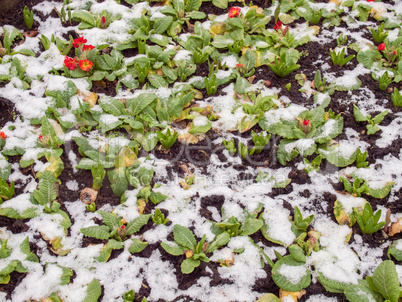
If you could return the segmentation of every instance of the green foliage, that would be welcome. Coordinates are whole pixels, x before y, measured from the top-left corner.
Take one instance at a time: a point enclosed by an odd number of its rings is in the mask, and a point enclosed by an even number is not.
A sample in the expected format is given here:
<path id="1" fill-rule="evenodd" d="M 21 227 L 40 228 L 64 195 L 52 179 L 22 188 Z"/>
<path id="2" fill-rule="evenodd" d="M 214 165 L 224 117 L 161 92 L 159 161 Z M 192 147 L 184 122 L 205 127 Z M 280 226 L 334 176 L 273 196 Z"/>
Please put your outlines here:
<path id="1" fill-rule="evenodd" d="M 371 277 L 367 275 L 366 280 L 361 280 L 358 285 L 349 285 L 346 287 L 345 294 L 347 299 L 352 302 L 369 301 L 381 301 L 398 302 L 401 292 L 399 279 L 395 265 L 391 260 L 385 260 L 378 266 Z"/>
<path id="2" fill-rule="evenodd" d="M 394 91 L 392 95 L 393 106 L 395 106 L 402 107 L 402 95 L 400 91 L 399 91 L 395 86 Z"/>
<path id="3" fill-rule="evenodd" d="M 10 54 L 13 41 L 18 38 L 23 39 L 23 36 L 19 30 L 13 26 L 9 25 L 5 26 L 7 27 L 3 27 L 4 35 L 3 41 L 3 45 L 7 52 L 7 54 Z"/>
<path id="4" fill-rule="evenodd" d="M 251 213 L 247 211 L 247 209 L 244 210 L 245 220 L 241 222 L 233 216 L 226 221 L 214 223 L 210 230 L 216 235 L 219 235 L 225 232 L 231 236 L 229 237 L 240 236 L 248 236 L 253 234 L 257 232 L 263 225 L 263 221 L 257 218 L 258 214 L 262 209 L 262 204 L 258 204 L 260 205 Z"/>
<path id="5" fill-rule="evenodd" d="M 343 66 L 355 57 L 355 55 L 351 55 L 345 58 L 346 51 L 346 47 L 341 50 L 343 51 L 337 52 L 334 50 L 330 50 L 330 54 L 333 64 L 336 65 Z"/>
<path id="6" fill-rule="evenodd" d="M 270 68 L 276 75 L 280 77 L 284 77 L 290 73 L 300 68 L 300 65 L 295 63 L 299 60 L 298 56 L 296 56 L 291 52 L 284 49 L 282 49 L 280 53 L 279 58 L 277 58 L 274 64 L 267 64 Z"/>
<path id="7" fill-rule="evenodd" d="M 93 188 L 97 190 L 99 190 L 102 186 L 103 181 L 105 176 L 106 176 L 106 172 L 102 163 L 103 162 L 99 162 L 96 166 L 93 166 L 91 167 L 91 171 L 93 179 Z"/>
<path id="8" fill-rule="evenodd" d="M 212 73 L 209 77 L 210 78 L 204 77 L 205 87 L 207 91 L 208 95 L 213 95 L 216 93 L 218 85 L 217 84 L 217 80 L 216 73 Z"/>
<path id="9" fill-rule="evenodd" d="M 103 240 L 113 238 L 118 241 L 123 241 L 129 236 L 136 233 L 140 230 L 142 226 L 146 225 L 148 221 L 152 214 L 141 215 L 125 225 L 121 222 L 121 218 L 115 214 L 106 212 L 107 211 L 98 210 L 98 213 L 102 215 L 104 225 L 98 226 L 92 226 L 85 228 L 81 228 L 80 232 L 87 236 Z"/>
<path id="10" fill-rule="evenodd" d="M 157 136 L 164 149 L 167 150 L 171 148 L 176 141 L 178 137 L 178 133 L 173 130 L 172 131 L 168 128 L 167 127 L 165 133 L 161 131 L 159 131 L 157 132 Z"/>
<path id="11" fill-rule="evenodd" d="M 0 204 L 3 203 L 4 200 L 8 200 L 12 198 L 15 192 L 14 188 L 14 184 L 13 180 L 9 186 L 6 181 L 1 178 L 0 179 Z"/>
<path id="12" fill-rule="evenodd" d="M 292 222 L 292 226 L 291 228 L 294 234 L 298 237 L 302 234 L 307 232 L 308 227 L 312 222 L 314 218 L 314 215 L 311 215 L 304 219 L 303 218 L 301 212 L 297 206 L 295 206 L 294 211 L 294 218 Z"/>
<path id="13" fill-rule="evenodd" d="M 385 24 L 383 21 L 378 27 L 377 31 L 375 30 L 376 29 L 370 28 L 374 42 L 378 44 L 382 43 L 386 39 L 388 35 L 388 31 L 385 31 L 384 33 L 384 28 Z"/>
<path id="14" fill-rule="evenodd" d="M 228 141 L 227 140 L 223 140 L 223 143 L 225 147 L 230 153 L 234 154 L 238 151 L 237 150 L 235 146 L 235 141 L 236 140 L 232 139 Z"/>
<path id="15" fill-rule="evenodd" d="M 282 290 L 296 292 L 300 291 L 310 285 L 311 281 L 311 274 L 309 269 L 305 266 L 305 262 L 298 261 L 291 255 L 283 257 L 276 262 L 272 270 L 272 277 L 277 286 L 281 288 Z M 286 270 L 286 275 L 281 274 L 283 268 L 288 266 L 294 267 L 293 270 L 297 271 L 297 274 L 303 275 L 297 283 L 292 278 L 289 281 L 288 274 L 291 274 L 288 268 Z M 302 271 L 303 271 L 304 269 L 304 275 Z"/>
<path id="16" fill-rule="evenodd" d="M 3 268 L 0 272 L 0 284 L 8 284 L 10 280 L 10 274 L 15 271 L 20 273 L 24 273 L 28 272 L 27 269 L 25 269 L 19 260 L 13 260 L 9 262 L 7 266 Z"/>
<path id="17" fill-rule="evenodd" d="M 166 225 L 169 221 L 169 219 L 167 218 L 165 218 L 165 216 L 159 208 L 158 207 L 155 211 L 154 215 L 152 216 L 152 220 L 156 225 L 160 225 L 161 224 Z"/>
<path id="18" fill-rule="evenodd" d="M 202 239 L 198 242 L 197 242 L 193 233 L 187 228 L 176 224 L 173 228 L 173 232 L 175 243 L 174 245 L 170 245 L 166 243 L 162 242 L 161 245 L 164 250 L 170 254 L 177 256 L 184 254 L 186 255 L 186 259 L 182 262 L 181 267 L 181 271 L 185 274 L 189 274 L 193 272 L 195 268 L 199 266 L 201 261 L 206 262 L 210 261 L 206 254 L 212 252 L 221 246 L 226 244 L 230 239 L 228 232 L 224 232 L 215 237 L 215 239 L 210 243 L 206 243 L 206 236 L 204 235 Z"/>
<path id="19" fill-rule="evenodd" d="M 371 234 L 383 228 L 386 222 L 382 222 L 378 223 L 379 220 L 381 216 L 381 210 L 376 211 L 374 215 L 371 205 L 367 202 L 362 213 L 359 213 L 354 207 L 353 212 L 355 217 L 363 234 Z"/>
<path id="20" fill-rule="evenodd" d="M 1 245 L 0 250 L 0 259 L 2 259 L 6 258 L 10 256 L 12 252 L 12 250 L 8 247 L 7 246 L 8 239 L 6 239 L 3 241 L 0 240 Z"/>
<path id="21" fill-rule="evenodd" d="M 389 77 L 388 71 L 387 71 L 383 73 L 383 74 L 379 79 L 379 89 L 383 91 L 386 90 L 389 85 L 392 81 L 392 78 Z"/>
<path id="22" fill-rule="evenodd" d="M 322 78 L 320 70 L 317 70 L 315 74 L 314 81 L 314 85 L 317 91 L 323 93 L 327 93 L 331 96 L 334 92 L 334 88 L 335 88 L 333 83 L 327 85 L 326 80 L 326 78 Z"/>
<path id="23" fill-rule="evenodd" d="M 368 157 L 368 153 L 366 150 L 363 154 L 360 149 L 359 147 L 356 151 L 356 167 L 359 168 L 365 168 L 367 167 L 369 163 L 366 161 L 367 155 Z"/>
<path id="24" fill-rule="evenodd" d="M 102 290 L 100 282 L 96 279 L 95 278 L 88 284 L 87 289 L 87 294 L 83 302 L 97 302 L 102 293 Z"/>
<path id="25" fill-rule="evenodd" d="M 256 134 L 253 130 L 251 131 L 252 137 L 252 141 L 253 139 L 254 147 L 251 149 L 254 149 L 253 154 L 260 154 L 266 145 L 268 144 L 271 137 L 271 134 L 268 134 L 264 135 L 264 133 Z"/>
<path id="26" fill-rule="evenodd" d="M 320 165 L 322 160 L 322 156 L 321 155 L 317 155 L 310 163 L 305 157 L 303 160 L 303 162 L 305 166 L 304 170 L 307 174 L 313 171 L 314 171 L 318 172 L 320 169 Z"/>
<path id="27" fill-rule="evenodd" d="M 384 118 L 388 113 L 388 110 L 385 111 L 379 114 L 372 118 L 371 115 L 363 115 L 359 108 L 355 105 L 354 106 L 354 116 L 356 121 L 359 122 L 367 122 L 368 124 L 367 126 L 366 124 L 367 133 L 368 135 L 373 134 L 380 130 L 378 126 L 377 126 Z"/>
<path id="28" fill-rule="evenodd" d="M 23 12 L 24 20 L 27 27 L 27 28 L 31 29 L 33 25 L 33 12 L 29 10 L 30 9 L 26 6 L 25 5 Z"/>

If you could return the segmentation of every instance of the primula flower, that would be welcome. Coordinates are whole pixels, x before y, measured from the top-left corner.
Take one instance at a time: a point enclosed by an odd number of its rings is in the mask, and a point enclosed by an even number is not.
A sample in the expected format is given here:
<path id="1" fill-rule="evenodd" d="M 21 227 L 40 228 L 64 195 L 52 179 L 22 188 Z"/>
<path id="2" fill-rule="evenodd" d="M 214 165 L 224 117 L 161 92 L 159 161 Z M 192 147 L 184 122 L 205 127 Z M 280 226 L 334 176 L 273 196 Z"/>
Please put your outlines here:
<path id="1" fill-rule="evenodd" d="M 106 20 L 105 16 L 102 16 L 101 18 L 100 27 L 101 29 L 105 29 L 107 27 L 106 22 Z"/>
<path id="2" fill-rule="evenodd" d="M 235 17 L 239 15 L 241 10 L 239 7 L 233 7 L 231 8 L 230 9 L 228 15 L 229 18 L 231 18 Z"/>
<path id="3" fill-rule="evenodd" d="M 282 22 L 278 20 L 275 25 L 274 28 L 276 30 L 281 28 L 282 26 Z"/>
<path id="4" fill-rule="evenodd" d="M 88 49 L 88 51 L 94 49 L 95 47 L 91 45 L 84 45 L 83 47 L 83 51 L 87 51 Z"/>
<path id="5" fill-rule="evenodd" d="M 42 140 L 43 138 L 43 136 L 41 134 L 39 137 L 39 140 Z"/>
<path id="6" fill-rule="evenodd" d="M 367 2 L 374 2 L 376 0 L 367 0 Z"/>
<path id="7" fill-rule="evenodd" d="M 68 56 L 65 56 L 64 63 L 65 66 L 70 70 L 75 70 L 77 66 L 77 63 L 75 59 L 67 57 Z"/>
<path id="8" fill-rule="evenodd" d="M 78 37 L 80 38 L 74 39 L 72 46 L 75 48 L 79 48 L 79 46 L 84 44 L 88 41 L 84 38 L 82 37 Z"/>
<path id="9" fill-rule="evenodd" d="M 238 67 L 244 67 L 244 64 L 239 63 L 235 65 Z"/>
<path id="10" fill-rule="evenodd" d="M 80 60 L 78 64 L 79 64 L 80 69 L 84 71 L 88 71 L 92 68 L 93 64 L 90 60 L 84 59 L 85 60 Z"/>
<path id="11" fill-rule="evenodd" d="M 7 136 L 2 130 L 0 133 L 0 138 L 2 139 L 6 139 L 7 137 Z"/>
<path id="12" fill-rule="evenodd" d="M 305 119 L 303 122 L 304 127 L 305 126 L 308 126 L 310 122 L 310 120 Z"/>
<path id="13" fill-rule="evenodd" d="M 385 43 L 381 43 L 378 47 L 379 52 L 380 51 L 384 51 L 385 49 Z"/>

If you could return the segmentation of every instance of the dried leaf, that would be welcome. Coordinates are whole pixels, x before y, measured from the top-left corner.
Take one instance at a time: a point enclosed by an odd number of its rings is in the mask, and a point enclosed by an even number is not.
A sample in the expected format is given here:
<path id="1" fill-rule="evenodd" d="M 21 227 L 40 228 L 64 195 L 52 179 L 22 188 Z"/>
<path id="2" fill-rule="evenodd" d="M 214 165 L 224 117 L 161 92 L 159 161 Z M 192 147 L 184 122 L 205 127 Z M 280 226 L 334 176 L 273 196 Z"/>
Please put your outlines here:
<path id="1" fill-rule="evenodd" d="M 376 19 L 377 20 L 378 20 L 383 17 L 386 12 L 387 14 L 387 10 L 385 6 L 381 3 L 377 3 L 371 8 L 370 13 L 370 15 Z"/>
<path id="2" fill-rule="evenodd" d="M 280 288 L 279 295 L 279 296 L 281 300 L 285 297 L 291 297 L 294 301 L 298 301 L 298 299 L 302 297 L 307 292 L 304 289 L 298 292 L 295 292 L 285 291 L 281 289 Z"/>
<path id="3" fill-rule="evenodd" d="M 219 34 L 223 34 L 225 32 L 226 24 L 227 23 L 222 22 L 218 22 L 214 24 L 210 27 L 210 33 L 214 36 Z"/>
<path id="4" fill-rule="evenodd" d="M 400 218 L 398 218 L 397 222 L 392 223 L 389 229 L 389 236 L 394 236 L 394 235 L 402 232 L 402 217 Z"/>
<path id="5" fill-rule="evenodd" d="M 141 199 L 137 200 L 137 207 L 139 214 L 141 214 L 142 215 L 145 209 L 146 205 L 146 203 L 144 199 Z"/>
<path id="6" fill-rule="evenodd" d="M 86 204 L 90 204 L 96 200 L 98 193 L 98 191 L 92 188 L 86 188 L 82 190 L 80 194 L 80 200 Z"/>
<path id="7" fill-rule="evenodd" d="M 187 145 L 191 144 L 195 144 L 205 139 L 205 134 L 200 134 L 194 135 L 188 132 L 185 134 L 179 134 L 178 138 L 179 142 Z"/>
<path id="8" fill-rule="evenodd" d="M 82 99 L 82 101 L 83 101 L 90 104 L 91 108 L 92 107 L 96 104 L 98 99 L 98 95 L 96 93 L 88 91 L 83 92 L 85 91 L 78 90 L 77 93 Z"/>

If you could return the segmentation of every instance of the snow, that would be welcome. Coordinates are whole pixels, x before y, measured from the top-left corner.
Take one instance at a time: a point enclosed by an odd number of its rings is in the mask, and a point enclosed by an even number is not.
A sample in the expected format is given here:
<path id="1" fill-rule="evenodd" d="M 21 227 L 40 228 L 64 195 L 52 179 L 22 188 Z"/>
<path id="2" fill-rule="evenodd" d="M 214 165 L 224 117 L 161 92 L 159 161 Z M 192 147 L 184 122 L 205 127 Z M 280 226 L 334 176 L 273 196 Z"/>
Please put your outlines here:
<path id="1" fill-rule="evenodd" d="M 289 254 L 286 247 L 294 243 L 296 236 L 291 230 L 292 214 L 287 205 L 299 207 L 304 217 L 314 214 L 313 228 L 320 233 L 320 251 L 311 253 L 305 266 L 296 267 L 284 265 L 278 271 L 294 284 L 298 283 L 311 267 L 314 282 L 319 273 L 333 280 L 345 283 L 357 284 L 358 280 L 370 275 L 383 259 L 383 252 L 390 244 L 389 240 L 377 248 L 369 246 L 360 235 L 350 233 L 352 229 L 337 224 L 324 214 L 332 210 L 332 204 L 324 197 L 326 193 L 334 194 L 349 215 L 355 207 L 364 207 L 365 199 L 337 193 L 330 182 L 336 182 L 339 173 L 348 173 L 366 179 L 370 188 L 378 189 L 388 182 L 396 182 L 388 199 L 375 207 L 382 210 L 381 222 L 389 205 L 400 201 L 399 194 L 402 184 L 402 154 L 389 154 L 372 162 L 369 168 L 339 170 L 334 172 L 332 166 L 323 164 L 320 171 L 309 173 L 309 183 L 290 183 L 288 193 L 279 194 L 273 187 L 274 182 L 286 180 L 292 171 L 302 170 L 305 165 L 297 158 L 292 166 L 272 170 L 269 160 L 248 159 L 246 166 L 238 154 L 230 154 L 222 145 L 222 141 L 234 138 L 252 147 L 251 139 L 231 132 L 245 115 L 241 105 L 244 101 L 236 93 L 231 82 L 219 94 L 194 101 L 201 106 L 212 105 L 220 119 L 212 122 L 212 133 L 220 133 L 220 138 L 211 140 L 208 136 L 196 146 L 189 145 L 182 154 L 170 162 L 158 158 L 151 154 L 148 162 L 141 159 L 141 165 L 155 170 L 154 182 L 163 185 L 154 191 L 168 195 L 167 199 L 154 207 L 168 210 L 169 224 L 149 227 L 142 233 L 131 236 L 155 245 L 167 241 L 176 223 L 191 228 L 198 239 L 205 235 L 209 242 L 215 239 L 210 221 L 226 221 L 233 216 L 243 223 L 248 215 L 261 203 L 265 207 L 262 216 L 266 223 L 268 236 L 279 243 L 267 247 L 263 241 L 255 242 L 272 259 L 276 259 L 274 250 L 283 255 Z M 23 120 L 18 116 L 0 129 L 8 136 L 3 152 L 18 148 L 25 149 L 24 160 L 35 160 L 31 175 L 20 168 L 17 162 L 11 164 L 12 172 L 7 181 L 15 181 L 17 190 L 23 188 L 23 193 L 1 203 L 0 209 L 10 207 L 20 213 L 29 208 L 36 208 L 37 217 L 29 219 L 25 224 L 30 228 L 20 234 L 10 233 L 5 226 L 0 228 L 0 239 L 8 239 L 8 245 L 13 250 L 9 259 L 0 259 L 0 268 L 4 268 L 10 259 L 19 259 L 29 271 L 12 293 L 12 301 L 42 300 L 56 291 L 63 301 L 80 302 L 85 299 L 88 284 L 95 278 L 103 285 L 103 301 L 122 301 L 121 295 L 133 288 L 137 294 L 146 283 L 149 290 L 148 301 L 176 300 L 183 296 L 204 301 L 255 301 L 263 295 L 252 289 L 259 279 L 268 278 L 267 269 L 261 269 L 260 250 L 245 236 L 232 237 L 228 244 L 208 255 L 211 261 L 234 260 L 231 267 L 218 266 L 214 271 L 211 265 L 203 266 L 202 274 L 190 288 L 179 290 L 176 267 L 170 261 L 160 261 L 163 256 L 158 248 L 147 258 L 128 253 L 129 239 L 119 255 L 105 263 L 95 261 L 104 244 L 85 245 L 81 228 L 97 224 L 100 214 L 86 211 L 86 205 L 79 200 L 62 201 L 66 211 L 74 220 L 67 233 L 61 225 L 62 215 L 45 213 L 42 206 L 31 204 L 30 195 L 37 188 L 38 180 L 33 174 L 50 166 L 36 158 L 43 150 L 37 146 L 40 126 L 30 125 L 30 119 L 43 117 L 49 105 L 55 104 L 51 97 L 45 97 L 46 90 L 63 91 L 70 80 L 82 91 L 89 91 L 89 84 L 85 78 L 71 78 L 50 74 L 51 68 L 62 69 L 64 57 L 52 42 L 49 50 L 39 53 L 40 39 L 28 37 L 13 50 L 30 49 L 38 53 L 36 58 L 14 53 L 26 70 L 26 74 L 32 81 L 28 90 L 22 90 L 22 81 L 16 77 L 0 88 L 0 95 L 14 103 Z M 39 35 L 61 37 L 72 30 L 87 38 L 89 44 L 98 45 L 105 43 L 116 44 L 130 40 L 131 19 L 140 17 L 148 12 L 152 20 L 166 16 L 160 12 L 163 6 L 150 7 L 146 1 L 127 7 L 112 0 L 107 0 L 101 3 L 91 0 L 91 12 L 97 14 L 105 10 L 114 15 L 121 14 L 122 18 L 111 23 L 107 29 L 96 28 L 80 30 L 76 26 L 62 27 L 59 18 L 48 17 L 44 22 L 37 17 Z M 364 85 L 353 93 L 342 93 L 342 98 L 330 101 L 338 101 L 347 108 L 354 103 L 365 113 L 370 114 L 388 109 L 392 115 L 392 122 L 379 124 L 381 131 L 375 136 L 377 148 L 385 149 L 401 140 L 402 114 L 393 108 L 389 98 L 380 99 Z M 285 120 L 291 121 L 304 111 L 321 104 L 329 95 L 320 93 L 315 105 L 298 105 L 273 80 L 273 87 L 267 88 L 260 81 L 250 86 L 249 92 L 259 92 L 263 96 L 273 96 L 276 107 L 265 113 L 266 127 Z M 69 159 L 64 165 L 72 165 L 73 172 L 65 184 L 67 189 L 77 194 L 83 184 L 76 182 L 77 166 L 81 157 L 76 151 L 72 137 L 88 137 L 89 145 L 96 149 L 117 146 L 127 146 L 130 142 L 129 136 L 112 137 L 97 131 L 82 135 L 75 128 L 66 132 L 63 155 Z M 342 32 L 355 40 L 363 50 L 369 49 L 374 43 L 363 37 L 367 29 L 350 31 L 359 27 L 374 27 L 379 24 L 359 21 L 347 28 L 337 27 L 322 30 L 318 36 L 314 36 L 315 29 L 303 24 L 291 28 L 297 40 L 308 34 L 312 41 L 328 44 Z M 344 70 L 335 74 L 323 55 L 314 64 L 329 81 L 345 87 L 350 87 L 357 83 L 357 78 L 372 72 L 359 64 L 352 70 Z M 372 147 L 356 129 L 346 128 L 343 132 L 347 138 L 335 142 L 340 156 L 348 158 L 359 148 L 370 153 Z M 101 208 L 130 221 L 139 217 L 137 199 L 138 189 L 125 191 L 126 202 L 114 206 L 107 204 Z M 184 177 L 174 169 L 181 161 L 186 156 L 189 170 L 195 174 L 195 183 L 186 191 L 178 184 Z M 183 86 L 204 78 L 192 77 L 187 81 L 170 87 L 146 90 L 165 101 Z M 216 75 L 219 80 L 231 76 L 239 58 L 236 54 L 222 55 L 220 63 L 230 70 L 219 70 Z M 26 236 L 35 244 L 40 263 L 25 261 L 26 255 L 22 253 L 19 246 Z M 392 10 L 402 15 L 402 3 L 389 4 L 360 2 L 380 9 L 390 20 L 398 20 Z M 51 253 L 48 248 L 48 239 L 61 239 L 62 248 L 72 250 L 63 257 Z M 201 215 L 204 199 L 215 195 L 223 196 L 222 208 L 208 204 L 205 209 L 212 214 L 207 218 Z M 46 1 L 35 6 L 34 10 L 49 15 L 55 7 L 60 11 L 62 3 Z M 287 145 L 287 151 L 297 148 L 301 153 L 313 145 L 315 140 L 306 138 Z M 99 105 L 95 105 L 90 112 L 101 113 L 100 120 L 107 125 L 119 121 L 119 117 L 105 113 Z M 75 274 L 74 282 L 61 286 L 61 266 L 72 269 Z M 191 157 L 189 150 L 211 150 L 211 158 L 202 162 Z M 118 91 L 116 99 L 138 97 L 144 89 Z M 5 55 L 0 66 L 0 74 L 9 74 L 12 56 Z M 62 121 L 75 123 L 76 119 L 71 110 L 59 109 Z M 335 3 L 308 3 L 312 8 L 330 10 L 338 8 Z M 178 48 L 174 60 L 190 60 L 191 52 Z M 308 296 L 305 301 L 337 301 L 337 298 L 320 295 Z M 215 21 L 226 22 L 227 13 L 201 24 L 207 31 Z M 196 116 L 192 126 L 206 126 L 210 121 L 204 116 Z M 324 126 L 322 136 L 327 136 L 332 132 L 335 121 L 331 119 Z M 226 282 L 212 287 L 210 278 L 216 273 Z M 310 86 L 311 77 L 306 83 L 303 97 L 308 99 L 314 91 Z M 73 0 L 69 7 L 83 10 L 86 1 Z M 254 183 L 259 171 L 269 174 L 268 178 L 260 183 Z M 399 28 L 389 30 L 389 41 L 397 39 Z M 0 153 L 0 169 L 2 173 L 8 164 Z M 266 48 L 268 44 L 259 40 L 252 49 Z M 70 100 L 72 110 L 78 108 L 77 95 Z M 177 41 L 173 39 L 167 49 L 176 49 Z M 179 35 L 179 40 L 186 41 L 190 33 Z M 402 241 L 398 239 L 396 247 L 402 250 Z M 161 35 L 151 32 L 153 38 L 162 39 Z M 402 266 L 397 265 L 398 274 L 402 277 Z M 0 301 L 6 301 L 5 295 L 0 292 Z M 125 63 L 131 63 L 134 58 L 124 58 Z M 100 100 L 106 100 L 105 94 L 99 93 Z M 401 214 L 392 214 L 393 222 Z M 246 14 L 248 8 L 244 6 L 241 13 Z M 266 10 L 266 17 L 274 12 Z M 244 249 L 243 253 L 234 253 L 239 249 Z"/>

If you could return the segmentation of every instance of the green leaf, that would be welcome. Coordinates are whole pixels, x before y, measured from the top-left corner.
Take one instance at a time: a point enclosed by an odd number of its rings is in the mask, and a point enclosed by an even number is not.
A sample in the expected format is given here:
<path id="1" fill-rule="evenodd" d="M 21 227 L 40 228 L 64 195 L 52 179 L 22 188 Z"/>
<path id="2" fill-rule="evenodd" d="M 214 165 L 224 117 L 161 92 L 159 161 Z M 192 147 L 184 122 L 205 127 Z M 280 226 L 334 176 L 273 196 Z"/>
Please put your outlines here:
<path id="1" fill-rule="evenodd" d="M 222 9 L 226 9 L 228 6 L 228 0 L 212 0 L 212 4 L 217 7 Z"/>
<path id="2" fill-rule="evenodd" d="M 358 122 L 363 122 L 367 121 L 367 117 L 362 114 L 359 108 L 355 105 L 353 105 L 354 107 L 353 113 L 354 113 L 355 120 Z"/>
<path id="3" fill-rule="evenodd" d="M 245 236 L 251 235 L 257 232 L 263 225 L 263 221 L 259 219 L 255 219 L 249 218 L 245 220 L 245 221 L 242 225 L 240 231 L 240 235 Z"/>
<path id="4" fill-rule="evenodd" d="M 398 302 L 399 295 L 400 291 L 400 284 L 398 274 L 397 275 L 395 264 L 390 260 L 385 260 L 377 267 L 373 274 L 372 279 L 377 290 L 384 298 L 393 302 Z"/>
<path id="5" fill-rule="evenodd" d="M 149 219 L 152 215 L 153 214 L 148 214 L 144 215 L 141 215 L 127 224 L 126 231 L 126 235 L 131 235 L 138 232 L 143 226 L 147 224 Z"/>
<path id="6" fill-rule="evenodd" d="M 133 99 L 129 99 L 126 101 L 127 107 L 129 107 L 131 111 L 131 115 L 135 116 L 142 112 L 144 109 L 146 107 L 156 100 L 157 96 L 153 94 L 144 93 L 142 94 L 141 94 L 137 97 Z"/>
<path id="7" fill-rule="evenodd" d="M 317 277 L 318 281 L 322 284 L 327 291 L 334 293 L 344 293 L 344 292 L 350 284 L 348 284 L 336 281 L 328 278 L 321 273 L 319 273 L 319 274 Z"/>
<path id="8" fill-rule="evenodd" d="M 3 26 L 4 35 L 3 42 L 4 48 L 7 49 L 7 50 L 9 53 L 13 42 L 17 37 L 22 38 L 23 38 L 23 36 L 19 30 L 13 26 L 9 25 L 4 25 L 6 26 Z"/>
<path id="9" fill-rule="evenodd" d="M 311 274 L 309 269 L 301 262 L 297 261 L 291 256 L 285 256 L 276 262 L 272 270 L 272 277 L 275 283 L 282 289 L 286 291 L 298 292 L 310 285 L 311 279 Z M 291 273 L 289 267 L 294 267 L 293 269 L 297 275 L 294 280 L 290 279 L 290 281 L 287 276 L 280 274 L 281 269 L 286 268 L 287 275 Z M 302 275 L 302 277 L 299 276 Z"/>
<path id="10" fill-rule="evenodd" d="M 27 236 L 22 243 L 21 242 L 20 248 L 23 253 L 27 255 L 26 259 L 25 260 L 33 262 L 39 263 L 39 259 L 38 258 L 34 253 L 30 251 L 29 241 L 29 237 Z"/>
<path id="11" fill-rule="evenodd" d="M 186 3 L 187 1 L 186 5 L 187 4 L 186 10 L 190 12 L 193 11 L 198 11 L 201 6 L 202 2 L 202 0 L 187 0 Z"/>
<path id="12" fill-rule="evenodd" d="M 0 208 L 0 216 L 4 216 L 15 219 L 21 219 L 21 217 L 19 213 L 14 209 L 9 207 L 5 208 Z"/>
<path id="13" fill-rule="evenodd" d="M 159 140 L 157 134 L 154 132 L 148 132 L 145 136 L 141 142 L 142 146 L 143 147 L 145 151 L 149 152 L 153 150 L 156 146 Z"/>
<path id="14" fill-rule="evenodd" d="M 72 16 L 74 18 L 79 19 L 87 23 L 93 27 L 97 26 L 94 18 L 90 12 L 81 10 L 75 10 Z"/>
<path id="15" fill-rule="evenodd" d="M 386 197 L 390 192 L 395 183 L 393 181 L 391 182 L 387 182 L 385 186 L 381 188 L 376 189 L 372 189 L 370 186 L 370 182 L 368 182 L 368 187 L 366 192 L 365 192 L 366 194 L 379 199 Z"/>
<path id="16" fill-rule="evenodd" d="M 363 285 L 348 285 L 344 293 L 348 301 L 359 302 L 383 302 L 381 301 L 383 300 L 378 298 L 374 291 L 373 291 L 369 288 Z"/>
<path id="17" fill-rule="evenodd" d="M 388 248 L 387 254 L 388 258 L 392 259 L 391 258 L 391 254 L 397 261 L 402 261 L 402 251 L 401 249 L 397 249 L 397 246 L 401 244 L 402 239 L 397 239 L 399 240 L 394 241 L 392 245 Z"/>
<path id="18" fill-rule="evenodd" d="M 99 104 L 104 111 L 115 116 L 119 117 L 122 115 L 123 115 L 127 114 L 126 110 L 125 110 L 123 102 L 120 101 L 120 100 L 112 98 L 107 99 L 103 98 L 100 98 L 99 100 Z"/>
<path id="19" fill-rule="evenodd" d="M 149 74 L 148 77 L 147 77 L 152 86 L 156 88 L 164 87 L 168 87 L 168 83 L 162 76 L 155 74 Z"/>
<path id="20" fill-rule="evenodd" d="M 161 18 L 159 18 L 155 19 L 154 25 L 153 27 L 155 31 L 156 34 L 163 34 L 169 27 L 172 23 L 173 21 L 173 17 L 169 16 Z"/>
<path id="21" fill-rule="evenodd" d="M 220 247 L 228 243 L 230 239 L 230 236 L 228 232 L 222 232 L 221 234 L 217 235 L 213 241 L 208 245 L 207 253 L 210 253 L 214 251 Z"/>
<path id="22" fill-rule="evenodd" d="M 54 189 L 53 186 L 56 181 L 56 177 L 54 173 L 50 171 L 44 171 L 41 176 L 41 178 L 38 186 L 39 190 L 34 190 L 33 194 L 36 200 L 40 205 L 44 205 L 50 202 L 51 202 L 57 198 L 57 194 Z"/>
<path id="23" fill-rule="evenodd" d="M 129 252 L 133 254 L 136 253 L 138 253 L 145 249 L 148 244 L 148 242 L 144 242 L 139 239 L 135 238 L 136 239 L 132 239 L 132 243 L 129 248 Z"/>
<path id="24" fill-rule="evenodd" d="M 161 245 L 164 250 L 168 253 L 172 255 L 176 256 L 184 254 L 184 249 L 176 244 L 174 243 L 172 243 L 172 245 L 162 242 Z"/>
<path id="25" fill-rule="evenodd" d="M 102 293 L 102 290 L 100 282 L 96 279 L 94 278 L 90 284 L 88 284 L 87 290 L 87 294 L 83 302 L 97 302 L 99 298 Z"/>
<path id="26" fill-rule="evenodd" d="M 195 268 L 199 266 L 200 264 L 200 260 L 195 260 L 192 258 L 188 258 L 184 260 L 181 265 L 181 271 L 185 274 L 189 274 L 193 272 Z"/>
<path id="27" fill-rule="evenodd" d="M 118 220 L 115 214 L 111 213 L 102 210 L 98 210 L 100 211 L 96 211 L 101 215 L 103 219 L 103 223 L 111 229 L 111 230 L 119 226 Z"/>
<path id="28" fill-rule="evenodd" d="M 117 196 L 121 197 L 124 193 L 124 192 L 128 190 L 128 181 L 126 175 L 126 171 L 125 167 L 120 167 L 115 169 L 107 171 L 108 178 L 111 184 L 111 187 L 113 191 Z"/>
<path id="29" fill-rule="evenodd" d="M 99 262 L 107 262 L 110 257 L 113 250 L 123 249 L 124 247 L 123 243 L 118 241 L 114 239 L 110 239 L 104 246 L 101 251 L 99 256 L 95 259 Z"/>
<path id="30" fill-rule="evenodd" d="M 85 235 L 85 236 L 92 237 L 98 239 L 104 240 L 109 238 L 110 237 L 109 228 L 108 226 L 103 225 L 101 226 L 91 226 L 86 228 L 82 228 L 80 229 L 81 233 Z"/>
<path id="31" fill-rule="evenodd" d="M 292 257 L 297 261 L 304 263 L 306 262 L 306 257 L 303 250 L 299 245 L 294 244 L 290 246 L 289 247 L 289 251 Z"/>
<path id="32" fill-rule="evenodd" d="M 195 248 L 197 243 L 193 233 L 187 228 L 177 224 L 173 227 L 174 240 L 180 245 L 186 248 L 191 250 Z"/>
<path id="33" fill-rule="evenodd" d="M 273 294 L 265 294 L 265 295 L 258 299 L 256 302 L 281 302 L 281 301 L 278 297 Z"/>

